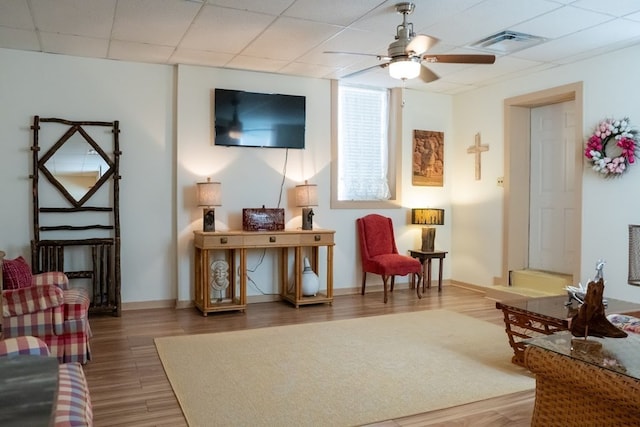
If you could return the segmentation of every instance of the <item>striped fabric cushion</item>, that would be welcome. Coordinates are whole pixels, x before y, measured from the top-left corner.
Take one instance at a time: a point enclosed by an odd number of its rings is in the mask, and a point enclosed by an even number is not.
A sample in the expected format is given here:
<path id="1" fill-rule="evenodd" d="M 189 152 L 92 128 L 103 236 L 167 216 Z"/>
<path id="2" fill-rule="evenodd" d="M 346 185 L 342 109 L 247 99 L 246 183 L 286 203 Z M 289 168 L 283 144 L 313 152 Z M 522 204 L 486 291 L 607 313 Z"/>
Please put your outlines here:
<path id="1" fill-rule="evenodd" d="M 80 363 L 66 363 L 59 366 L 59 379 L 58 396 L 55 413 L 55 426 L 89 426 L 93 425 L 93 417 L 92 408 L 88 386 Z"/>
<path id="2" fill-rule="evenodd" d="M 19 336 L 21 337 L 7 338 L 0 341 L 0 356 L 14 357 L 20 355 L 34 355 L 49 356 L 50 354 L 46 343 L 34 336 Z"/>
<path id="3" fill-rule="evenodd" d="M 35 274 L 32 278 L 32 285 L 38 286 L 49 285 L 54 285 L 62 289 L 67 289 L 69 284 L 68 278 L 64 273 L 60 272 L 44 272 L 46 273 Z"/>
<path id="4" fill-rule="evenodd" d="M 87 317 L 87 313 L 90 303 L 88 294 L 86 290 L 79 288 L 72 288 L 64 291 L 64 315 L 65 320 L 76 319 L 83 319 Z"/>
<path id="5" fill-rule="evenodd" d="M 64 301 L 64 295 L 62 289 L 55 286 L 32 286 L 30 287 L 4 291 L 2 307 L 3 311 L 2 315 L 6 317 L 23 315 L 61 306 Z"/>

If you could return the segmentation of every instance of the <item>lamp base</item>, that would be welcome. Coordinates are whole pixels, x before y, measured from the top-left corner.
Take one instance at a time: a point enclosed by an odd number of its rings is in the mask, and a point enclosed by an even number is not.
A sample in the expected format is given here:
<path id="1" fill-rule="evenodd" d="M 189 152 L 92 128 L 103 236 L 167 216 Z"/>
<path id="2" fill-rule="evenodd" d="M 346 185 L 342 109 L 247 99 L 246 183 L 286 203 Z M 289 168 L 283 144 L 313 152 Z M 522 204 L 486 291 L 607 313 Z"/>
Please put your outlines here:
<path id="1" fill-rule="evenodd" d="M 314 213 L 312 208 L 303 208 L 302 211 L 302 229 L 305 230 L 312 230 L 313 228 L 313 217 Z"/>
<path id="2" fill-rule="evenodd" d="M 212 208 L 204 208 L 203 211 L 203 231 L 206 232 L 211 232 L 215 231 L 215 210 Z"/>
<path id="3" fill-rule="evenodd" d="M 434 252 L 434 247 L 436 230 L 432 227 L 426 227 L 422 229 L 422 249 L 421 247 L 422 252 Z"/>

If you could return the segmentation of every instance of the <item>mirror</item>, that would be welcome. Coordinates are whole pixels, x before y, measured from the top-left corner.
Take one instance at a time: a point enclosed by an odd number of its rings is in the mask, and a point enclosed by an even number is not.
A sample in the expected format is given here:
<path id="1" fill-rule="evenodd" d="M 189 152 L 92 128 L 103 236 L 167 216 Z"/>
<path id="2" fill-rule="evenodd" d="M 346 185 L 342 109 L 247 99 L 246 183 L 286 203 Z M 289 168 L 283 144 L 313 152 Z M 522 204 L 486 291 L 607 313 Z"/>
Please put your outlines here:
<path id="1" fill-rule="evenodd" d="M 70 202 L 76 206 L 81 206 L 100 186 L 111 175 L 113 162 L 97 143 L 80 128 L 71 127 L 69 132 L 62 136 L 56 143 L 41 159 L 40 168 L 52 184 L 57 187 Z"/>

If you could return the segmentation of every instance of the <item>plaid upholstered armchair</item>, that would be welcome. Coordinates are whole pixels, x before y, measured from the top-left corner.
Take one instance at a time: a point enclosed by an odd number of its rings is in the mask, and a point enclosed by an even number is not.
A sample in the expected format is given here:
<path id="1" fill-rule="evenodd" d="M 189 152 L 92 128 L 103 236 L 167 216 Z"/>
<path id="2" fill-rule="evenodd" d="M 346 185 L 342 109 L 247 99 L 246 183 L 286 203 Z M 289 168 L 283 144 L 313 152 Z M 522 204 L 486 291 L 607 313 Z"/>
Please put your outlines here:
<path id="1" fill-rule="evenodd" d="M 2 269 L 1 287 L 2 331 L 3 339 L 24 336 L 35 336 L 44 341 L 52 355 L 57 357 L 61 363 L 76 362 L 84 364 L 90 360 L 89 338 L 91 334 L 88 318 L 89 298 L 86 290 L 69 288 L 67 275 L 58 271 L 32 275 L 30 268 L 21 256 L 13 260 L 3 260 L 4 252 L 0 251 L 0 265 Z"/>
<path id="2" fill-rule="evenodd" d="M 82 366 L 78 363 L 60 363 L 58 367 L 58 377 L 56 394 L 50 426 L 60 427 L 77 426 L 83 426 L 88 427 L 93 425 L 93 413 L 89 390 Z M 0 359 L 27 356 L 36 356 L 47 357 L 51 355 L 47 346 L 42 340 L 32 336 L 22 336 L 15 338 L 11 338 L 0 340 Z M 9 404 L 16 405 L 24 402 L 13 401 Z"/>

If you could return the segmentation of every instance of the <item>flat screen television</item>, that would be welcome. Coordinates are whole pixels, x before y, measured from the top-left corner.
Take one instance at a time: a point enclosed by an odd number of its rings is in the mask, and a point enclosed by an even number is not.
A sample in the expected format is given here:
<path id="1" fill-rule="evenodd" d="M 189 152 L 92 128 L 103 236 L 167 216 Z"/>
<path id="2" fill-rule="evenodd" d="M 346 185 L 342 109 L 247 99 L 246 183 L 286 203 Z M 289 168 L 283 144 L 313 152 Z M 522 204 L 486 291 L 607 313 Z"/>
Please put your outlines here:
<path id="1" fill-rule="evenodd" d="M 214 94 L 214 107 L 215 145 L 226 146 L 261 147 L 304 149 L 305 139 L 306 100 L 304 96 L 267 93 L 258 93 L 216 88 Z"/>

